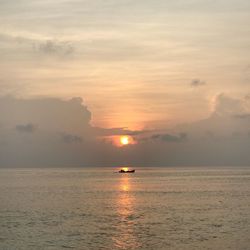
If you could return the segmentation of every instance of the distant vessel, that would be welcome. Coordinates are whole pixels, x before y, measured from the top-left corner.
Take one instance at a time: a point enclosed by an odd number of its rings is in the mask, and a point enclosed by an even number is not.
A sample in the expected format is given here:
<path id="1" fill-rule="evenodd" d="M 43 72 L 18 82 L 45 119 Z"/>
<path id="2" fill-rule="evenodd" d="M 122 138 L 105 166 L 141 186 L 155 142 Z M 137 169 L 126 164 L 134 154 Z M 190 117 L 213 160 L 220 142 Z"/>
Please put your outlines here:
<path id="1" fill-rule="evenodd" d="M 129 168 L 121 168 L 123 169 L 119 170 L 119 173 L 133 173 L 136 171 L 134 169 L 132 170 L 127 169 Z"/>

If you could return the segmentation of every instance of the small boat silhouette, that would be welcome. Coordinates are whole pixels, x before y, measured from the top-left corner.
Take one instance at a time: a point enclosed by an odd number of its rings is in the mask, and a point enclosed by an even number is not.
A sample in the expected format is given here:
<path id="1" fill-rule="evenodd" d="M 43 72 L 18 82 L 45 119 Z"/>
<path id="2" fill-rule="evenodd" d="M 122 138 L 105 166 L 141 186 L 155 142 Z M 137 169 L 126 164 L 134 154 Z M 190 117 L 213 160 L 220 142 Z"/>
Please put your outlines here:
<path id="1" fill-rule="evenodd" d="M 134 173 L 136 171 L 134 169 L 132 170 L 121 169 L 120 171 L 119 169 L 119 173 Z"/>

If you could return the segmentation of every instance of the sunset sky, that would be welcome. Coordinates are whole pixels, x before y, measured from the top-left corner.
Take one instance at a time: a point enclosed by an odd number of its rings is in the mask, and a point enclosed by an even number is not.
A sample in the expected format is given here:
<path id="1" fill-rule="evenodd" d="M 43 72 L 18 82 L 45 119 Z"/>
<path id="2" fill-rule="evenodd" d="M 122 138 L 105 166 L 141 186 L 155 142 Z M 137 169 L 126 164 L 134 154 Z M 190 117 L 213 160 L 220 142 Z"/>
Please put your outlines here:
<path id="1" fill-rule="evenodd" d="M 246 0 L 79 0 L 0 0 L 0 140 L 0 166 L 15 165 L 73 165 L 130 164 L 145 165 L 149 164 L 164 165 L 246 165 L 250 163 L 249 149 L 250 141 L 250 2 Z M 117 138 L 126 134 L 131 136 L 131 144 L 120 147 L 116 146 Z"/>

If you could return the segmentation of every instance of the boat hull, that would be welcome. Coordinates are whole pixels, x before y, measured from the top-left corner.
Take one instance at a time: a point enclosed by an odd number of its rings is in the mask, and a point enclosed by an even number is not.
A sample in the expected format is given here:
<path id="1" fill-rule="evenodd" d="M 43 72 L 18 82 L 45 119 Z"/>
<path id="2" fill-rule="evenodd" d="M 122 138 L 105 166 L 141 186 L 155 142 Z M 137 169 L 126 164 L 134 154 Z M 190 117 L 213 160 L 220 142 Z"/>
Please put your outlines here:
<path id="1" fill-rule="evenodd" d="M 134 173 L 136 171 L 134 170 L 130 170 L 124 171 L 126 170 L 120 170 L 119 173 Z"/>

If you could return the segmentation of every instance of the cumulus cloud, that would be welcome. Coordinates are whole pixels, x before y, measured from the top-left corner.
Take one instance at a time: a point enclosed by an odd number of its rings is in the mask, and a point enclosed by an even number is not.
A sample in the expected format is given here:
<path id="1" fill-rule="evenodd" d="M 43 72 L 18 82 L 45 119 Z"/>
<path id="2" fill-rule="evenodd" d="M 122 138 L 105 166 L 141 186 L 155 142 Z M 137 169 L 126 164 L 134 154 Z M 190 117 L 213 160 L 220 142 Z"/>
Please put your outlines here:
<path id="1" fill-rule="evenodd" d="M 216 98 L 214 110 L 214 113 L 218 115 L 224 115 L 222 116 L 229 115 L 235 115 L 243 113 L 246 111 L 244 105 L 245 99 L 233 98 L 222 93 L 223 94 L 219 94 Z"/>
<path id="2" fill-rule="evenodd" d="M 197 87 L 206 85 L 206 82 L 199 79 L 193 79 L 190 84 L 192 87 Z"/>
<path id="3" fill-rule="evenodd" d="M 109 129 L 94 127 L 90 124 L 91 118 L 91 113 L 83 103 L 82 98 L 76 97 L 68 100 L 64 100 L 57 98 L 43 98 L 21 99 L 7 96 L 9 97 L 0 97 L 0 111 L 2 115 L 0 117 L 0 136 L 1 140 L 0 149 L 0 167 L 11 166 L 76 166 L 83 165 L 94 166 L 104 164 L 112 164 L 121 162 L 121 152 L 117 150 L 115 146 L 100 139 L 109 136 L 124 134 L 137 135 L 141 133 L 145 133 L 145 131 L 135 131 L 124 128 L 113 128 Z M 22 134 L 32 134 L 32 136 L 22 136 Z"/>
<path id="4" fill-rule="evenodd" d="M 90 130 L 90 126 L 91 114 L 87 107 L 82 104 L 83 100 L 80 98 L 75 98 L 68 100 L 63 100 L 55 98 L 45 98 L 23 99 L 19 99 L 12 97 L 2 97 L 0 100 L 0 114 L 1 112 L 0 122 L 7 127 L 11 126 L 14 127 L 18 124 L 27 124 L 27 120 L 31 124 L 37 124 L 40 129 L 52 131 L 63 132 L 67 132 L 72 134 L 76 133 L 80 134 Z"/>
<path id="5" fill-rule="evenodd" d="M 179 125 L 178 128 L 186 131 L 190 135 L 197 138 L 208 137 L 208 132 L 213 135 L 211 138 L 215 139 L 221 137 L 225 138 L 230 136 L 236 132 L 240 132 L 246 135 L 248 133 L 250 125 L 248 119 L 250 112 L 248 105 L 246 105 L 247 100 L 244 97 L 240 98 L 232 97 L 224 94 L 220 94 L 216 96 L 214 103 L 214 109 L 208 118 L 201 120 L 188 124 Z"/>
<path id="6" fill-rule="evenodd" d="M 88 164 L 92 158 L 91 156 L 95 149 L 94 143 L 95 137 L 91 128 L 90 122 L 91 118 L 91 114 L 87 107 L 83 104 L 83 100 L 78 97 L 67 100 L 55 98 L 44 98 L 22 99 L 11 97 L 0 97 L 0 136 L 1 140 L 0 149 L 0 167 L 13 166 L 59 166 L 84 164 Z M 32 136 L 21 136 L 24 134 L 32 134 Z"/>

